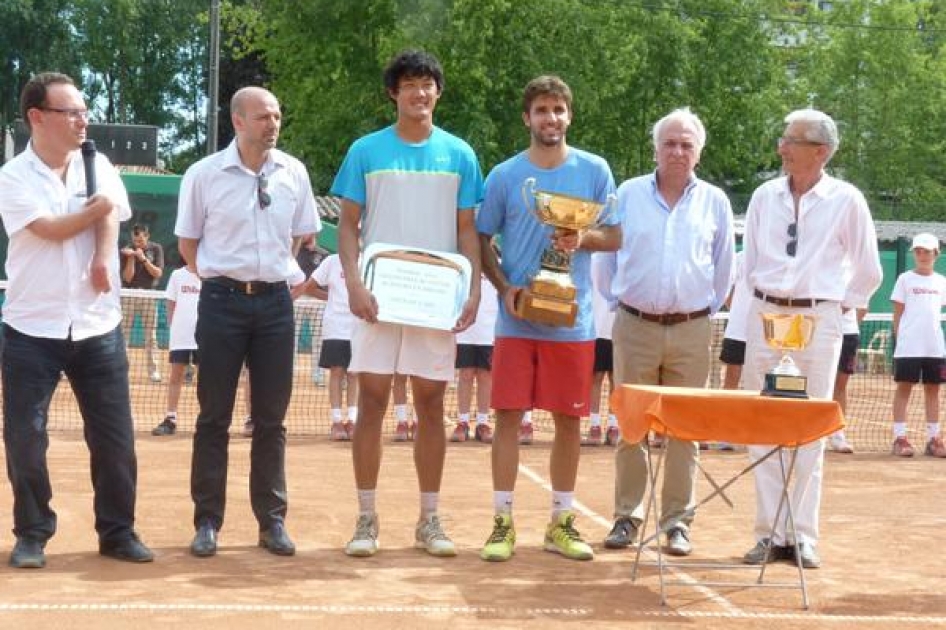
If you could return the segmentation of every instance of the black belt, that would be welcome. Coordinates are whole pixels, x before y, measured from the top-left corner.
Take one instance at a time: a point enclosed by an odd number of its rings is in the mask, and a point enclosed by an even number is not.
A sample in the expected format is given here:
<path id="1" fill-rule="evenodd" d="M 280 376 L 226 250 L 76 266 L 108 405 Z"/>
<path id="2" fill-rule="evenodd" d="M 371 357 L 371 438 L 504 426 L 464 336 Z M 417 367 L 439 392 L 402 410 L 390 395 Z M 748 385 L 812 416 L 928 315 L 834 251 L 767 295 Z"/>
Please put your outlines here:
<path id="1" fill-rule="evenodd" d="M 656 323 L 666 326 L 673 325 L 680 323 L 705 317 L 710 314 L 710 308 L 708 307 L 698 311 L 687 313 L 652 314 L 640 311 L 633 307 L 620 302 L 620 307 L 633 316 L 637 317 L 645 321 Z"/>
<path id="2" fill-rule="evenodd" d="M 830 300 L 825 299 L 803 298 L 785 298 L 764 294 L 759 289 L 754 289 L 754 296 L 761 300 L 784 307 L 810 308 L 816 305 Z"/>
<path id="3" fill-rule="evenodd" d="M 254 281 L 241 281 L 223 276 L 217 276 L 204 279 L 204 283 L 222 286 L 248 296 L 259 295 L 273 292 L 280 289 L 288 286 L 285 281 L 276 282 Z"/>

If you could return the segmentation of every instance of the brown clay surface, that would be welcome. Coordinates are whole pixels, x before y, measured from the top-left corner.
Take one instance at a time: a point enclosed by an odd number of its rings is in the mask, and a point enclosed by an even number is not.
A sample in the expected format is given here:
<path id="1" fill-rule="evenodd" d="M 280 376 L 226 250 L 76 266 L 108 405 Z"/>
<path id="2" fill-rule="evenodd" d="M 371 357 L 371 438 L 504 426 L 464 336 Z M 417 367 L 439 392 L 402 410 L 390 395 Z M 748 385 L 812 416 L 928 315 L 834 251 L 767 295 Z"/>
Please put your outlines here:
<path id="1" fill-rule="evenodd" d="M 583 506 L 577 525 L 598 552 L 594 562 L 573 562 L 540 550 L 550 501 L 547 486 L 548 434 L 540 433 L 538 443 L 522 449 L 515 511 L 519 542 L 516 556 L 508 563 L 488 564 L 477 557 L 490 528 L 491 494 L 488 448 L 478 443 L 450 445 L 441 504 L 445 524 L 461 553 L 455 559 L 437 559 L 411 548 L 418 501 L 410 445 L 386 445 L 379 492 L 383 550 L 373 559 L 348 559 L 341 549 L 352 533 L 356 510 L 349 446 L 317 438 L 291 438 L 288 456 L 290 511 L 287 524 L 299 550 L 295 558 L 277 558 L 256 547 L 256 527 L 247 502 L 248 439 L 232 439 L 228 512 L 218 557 L 198 560 L 186 552 L 193 532 L 188 485 L 191 436 L 139 437 L 139 531 L 158 556 L 154 564 L 134 566 L 98 557 L 93 529 L 86 449 L 79 432 L 53 432 L 49 456 L 60 530 L 48 545 L 48 567 L 42 570 L 13 570 L 4 564 L 13 542 L 9 533 L 0 544 L 0 627 L 5 628 L 308 628 L 611 628 L 698 627 L 703 628 L 946 627 L 942 553 L 946 536 L 946 510 L 941 499 L 946 462 L 923 457 L 897 461 L 886 455 L 828 455 L 822 522 L 823 569 L 806 572 L 812 607 L 804 612 L 798 590 L 733 587 L 667 587 L 668 605 L 661 607 L 656 569 L 645 567 L 636 583 L 630 580 L 633 553 L 604 551 L 599 544 L 609 529 L 613 482 L 613 452 L 609 447 L 584 448 L 577 494 Z M 694 561 L 734 561 L 750 546 L 754 491 L 750 479 L 741 479 L 729 491 L 734 509 L 716 500 L 701 510 L 693 527 Z M 719 481 L 745 466 L 746 454 L 710 452 L 703 455 L 703 465 Z M 682 579 L 754 582 L 755 571 L 683 568 Z M 769 568 L 766 580 L 782 582 L 797 579 L 797 570 L 783 563 Z M 0 493 L 0 529 L 11 529 L 11 497 L 7 486 Z M 701 495 L 709 485 L 701 479 Z"/>

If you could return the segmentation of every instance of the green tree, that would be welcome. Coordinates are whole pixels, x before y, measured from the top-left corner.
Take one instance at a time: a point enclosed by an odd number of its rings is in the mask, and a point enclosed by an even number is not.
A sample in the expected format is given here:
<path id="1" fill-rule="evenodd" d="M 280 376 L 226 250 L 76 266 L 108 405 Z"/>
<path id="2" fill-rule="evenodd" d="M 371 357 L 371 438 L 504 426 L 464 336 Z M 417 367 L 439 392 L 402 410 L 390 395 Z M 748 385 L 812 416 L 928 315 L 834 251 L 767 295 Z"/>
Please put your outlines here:
<path id="1" fill-rule="evenodd" d="M 1 0 L 0 8 L 0 57 L 3 61 L 0 67 L 0 135 L 11 127 L 13 121 L 19 118 L 19 93 L 32 74 L 43 71 L 61 71 L 79 79 L 79 63 L 66 18 L 70 2 L 63 0 Z"/>
<path id="2" fill-rule="evenodd" d="M 836 10 L 825 15 L 823 25 L 812 33 L 818 41 L 801 58 L 798 86 L 806 92 L 811 105 L 830 113 L 838 122 L 842 138 L 841 147 L 831 166 L 868 193 L 876 217 L 883 218 L 940 220 L 944 217 L 938 203 L 946 192 L 944 185 L 943 121 L 946 114 L 946 76 L 943 57 L 944 33 L 933 26 L 943 18 L 933 2 L 852 0 L 848 3 L 836 3 Z"/>
<path id="3" fill-rule="evenodd" d="M 328 189 L 350 143 L 358 137 L 390 121 L 390 111 L 380 81 L 383 65 L 392 52 L 391 42 L 399 40 L 398 3 L 394 0 L 366 0 L 353 3 L 338 2 L 334 0 L 311 0 L 302 4 L 291 0 L 262 0 L 264 23 L 258 31 L 255 46 L 262 51 L 266 65 L 273 77 L 271 87 L 281 101 L 285 125 L 283 145 L 308 165 L 315 188 L 321 192 Z"/>
<path id="4" fill-rule="evenodd" d="M 195 109 L 197 90 L 203 88 L 205 81 L 196 80 L 195 74 L 202 78 L 206 64 L 206 26 L 205 7 L 190 0 L 73 0 L 77 45 L 82 54 L 86 93 L 102 122 L 156 125 L 168 132 L 165 150 L 200 143 L 200 125 L 190 124 L 203 118 Z"/>

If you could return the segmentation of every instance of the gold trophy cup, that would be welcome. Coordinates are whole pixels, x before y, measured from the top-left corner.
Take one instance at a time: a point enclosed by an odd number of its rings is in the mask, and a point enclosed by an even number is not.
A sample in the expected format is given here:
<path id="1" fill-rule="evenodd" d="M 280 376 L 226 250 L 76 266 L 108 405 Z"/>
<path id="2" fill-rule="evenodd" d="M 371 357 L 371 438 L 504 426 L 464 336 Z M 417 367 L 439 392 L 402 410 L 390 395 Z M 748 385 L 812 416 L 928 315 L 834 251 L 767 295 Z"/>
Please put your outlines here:
<path id="1" fill-rule="evenodd" d="M 533 322 L 552 326 L 573 327 L 579 310 L 576 299 L 577 290 L 572 281 L 570 272 L 571 254 L 550 247 L 543 252 L 539 272 L 531 280 L 528 290 L 522 292 L 516 297 L 515 311 L 518 316 Z M 522 193 L 525 204 L 542 223 L 555 227 L 557 231 L 580 231 L 598 224 L 605 212 L 617 199 L 612 193 L 604 203 L 559 193 L 537 190 L 535 178 L 527 178 L 522 184 Z"/>
<path id="2" fill-rule="evenodd" d="M 798 398 L 808 398 L 807 390 L 807 377 L 803 375 L 790 356 L 792 350 L 802 350 L 808 346 L 815 328 L 815 316 L 796 314 L 782 314 L 762 313 L 764 338 L 770 347 L 782 351 L 782 357 L 778 365 L 765 375 L 764 387 L 761 393 L 767 396 Z"/>

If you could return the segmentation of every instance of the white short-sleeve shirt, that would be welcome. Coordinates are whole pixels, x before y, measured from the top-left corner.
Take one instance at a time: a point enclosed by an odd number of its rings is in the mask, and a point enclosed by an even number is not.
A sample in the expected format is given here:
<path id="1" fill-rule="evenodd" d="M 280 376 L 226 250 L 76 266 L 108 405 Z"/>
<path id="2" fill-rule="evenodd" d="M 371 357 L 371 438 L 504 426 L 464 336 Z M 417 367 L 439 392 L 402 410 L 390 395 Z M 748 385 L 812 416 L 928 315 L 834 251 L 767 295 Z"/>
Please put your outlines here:
<path id="1" fill-rule="evenodd" d="M 940 323 L 940 317 L 943 307 L 946 303 L 946 277 L 936 272 L 929 275 L 921 275 L 911 271 L 906 271 L 897 278 L 890 300 L 902 303 L 905 306 L 898 325 L 896 347 L 894 353 L 894 358 L 919 357 L 937 358 L 946 355 L 946 347 Z"/>
<path id="2" fill-rule="evenodd" d="M 170 327 L 169 350 L 194 350 L 198 348 L 195 338 L 195 333 L 198 314 L 198 304 L 202 281 L 185 266 L 174 271 L 169 278 L 165 293 L 166 300 L 175 302 L 174 312 Z"/>
<path id="3" fill-rule="evenodd" d="M 456 335 L 456 344 L 492 346 L 495 340 L 496 321 L 498 314 L 498 295 L 496 289 L 486 277 L 481 276 L 481 297 L 475 323 L 465 330 Z"/>
<path id="4" fill-rule="evenodd" d="M 328 296 L 323 315 L 322 332 L 323 339 L 350 340 L 355 319 L 350 310 L 348 293 L 343 269 L 338 254 L 332 254 L 324 259 L 310 276 L 322 287 L 327 290 Z"/>
<path id="5" fill-rule="evenodd" d="M 80 340 L 104 334 L 114 329 L 121 321 L 120 289 L 121 283 L 116 243 L 114 256 L 109 258 L 108 272 L 112 290 L 99 294 L 91 285 L 90 266 L 95 250 L 95 227 L 90 227 L 69 239 L 58 241 L 42 239 L 27 228 L 32 222 L 43 217 L 57 217 L 80 212 L 86 201 L 85 169 L 79 150 L 72 151 L 63 182 L 29 146 L 0 169 L 0 216 L 9 239 L 6 267 L 8 282 L 3 311 L 4 322 L 23 334 L 43 338 Z M 127 220 L 131 215 L 127 193 L 116 169 L 103 154 L 98 153 L 95 160 L 97 193 L 107 196 L 117 206 L 120 220 Z"/>

